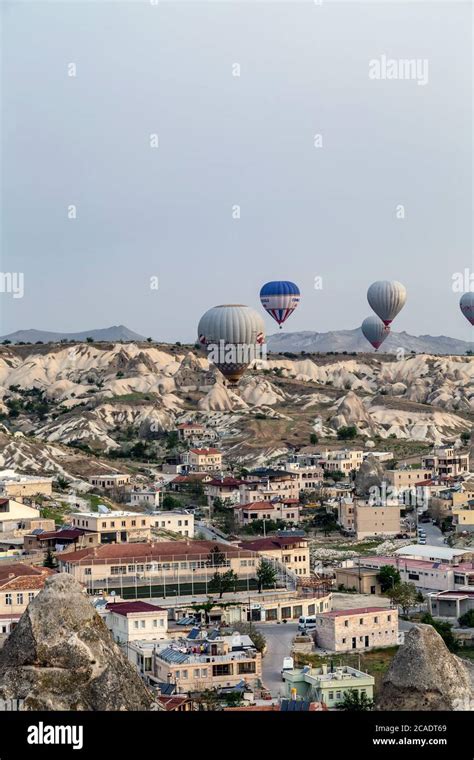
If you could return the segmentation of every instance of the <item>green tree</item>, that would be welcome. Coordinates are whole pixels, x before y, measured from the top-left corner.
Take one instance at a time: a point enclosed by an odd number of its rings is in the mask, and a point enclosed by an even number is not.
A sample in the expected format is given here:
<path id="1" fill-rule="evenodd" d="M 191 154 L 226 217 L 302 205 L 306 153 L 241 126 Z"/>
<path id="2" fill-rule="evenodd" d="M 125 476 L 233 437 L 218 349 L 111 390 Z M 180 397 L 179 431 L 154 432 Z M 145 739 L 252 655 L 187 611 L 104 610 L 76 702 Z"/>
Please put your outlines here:
<path id="1" fill-rule="evenodd" d="M 465 627 L 474 628 L 474 609 L 472 609 L 461 616 L 460 616 L 459 620 L 459 624 L 461 627 Z"/>
<path id="2" fill-rule="evenodd" d="M 461 441 L 465 444 L 469 443 L 471 435 L 472 434 L 468 431 L 463 431 L 461 434 Z"/>
<path id="3" fill-rule="evenodd" d="M 94 338 L 90 336 L 86 337 L 86 342 L 88 343 L 92 343 L 94 342 Z"/>
<path id="4" fill-rule="evenodd" d="M 413 583 L 403 582 L 395 585 L 385 593 L 391 599 L 392 603 L 402 608 L 403 613 L 407 615 L 411 607 L 416 605 L 418 597 L 418 593 L 416 587 Z"/>
<path id="5" fill-rule="evenodd" d="M 66 478 L 60 475 L 55 479 L 54 483 L 56 487 L 60 490 L 65 490 L 69 487 L 70 483 Z"/>
<path id="6" fill-rule="evenodd" d="M 153 338 L 149 337 L 148 336 L 147 341 L 148 343 L 152 343 L 153 342 Z"/>
<path id="7" fill-rule="evenodd" d="M 356 426 L 352 425 L 353 426 L 344 426 L 340 427 L 337 431 L 337 436 L 339 440 L 351 440 L 356 438 L 358 432 Z"/>
<path id="8" fill-rule="evenodd" d="M 382 594 L 383 593 L 389 590 L 396 585 L 400 584 L 401 578 L 399 571 L 394 567 L 390 565 L 381 566 L 378 576 L 378 579 L 381 585 Z"/>
<path id="9" fill-rule="evenodd" d="M 445 644 L 450 652 L 457 652 L 459 648 L 459 644 L 453 633 L 453 627 L 450 623 L 435 619 L 428 613 L 425 613 L 421 618 L 421 622 L 432 626 L 442 638 Z"/>
<path id="10" fill-rule="evenodd" d="M 311 433 L 310 436 L 310 441 L 311 445 L 316 445 L 318 442 L 318 437 L 315 433 Z"/>
<path id="11" fill-rule="evenodd" d="M 334 471 L 325 471 L 324 474 L 324 478 L 327 479 L 331 479 L 335 481 L 336 482 L 340 481 L 346 478 L 346 475 L 341 471 L 338 470 Z"/>
<path id="12" fill-rule="evenodd" d="M 162 503 L 164 508 L 168 510 L 173 510 L 181 507 L 181 503 L 180 500 L 168 494 L 163 496 L 163 501 Z"/>
<path id="13" fill-rule="evenodd" d="M 258 592 L 261 593 L 262 589 L 266 587 L 271 587 L 275 586 L 277 578 L 277 572 L 272 563 L 262 558 L 261 560 L 256 573 L 258 588 Z"/>
<path id="14" fill-rule="evenodd" d="M 179 439 L 178 432 L 174 430 L 172 431 L 167 432 L 166 437 L 166 447 L 167 449 L 171 449 L 175 448 L 178 444 L 179 443 Z"/>
<path id="15" fill-rule="evenodd" d="M 43 566 L 47 568 L 54 569 L 58 568 L 57 567 L 57 561 L 51 549 L 47 549 L 49 550 L 46 553 L 45 558 L 43 562 Z"/>
<path id="16" fill-rule="evenodd" d="M 370 700 L 365 693 L 361 693 L 356 689 L 350 689 L 345 691 L 341 702 L 337 704 L 338 709 L 346 711 L 370 711 L 374 709 L 374 704 L 373 700 Z"/>
<path id="17" fill-rule="evenodd" d="M 215 545 L 210 551 L 208 558 L 208 564 L 212 567 L 219 567 L 225 565 L 226 561 L 226 554 L 220 550 L 219 546 Z"/>
<path id="18" fill-rule="evenodd" d="M 233 629 L 244 635 L 248 635 L 252 641 L 255 647 L 258 652 L 263 653 L 265 649 L 266 645 L 266 639 L 264 635 L 260 632 L 252 622 L 240 622 L 232 625 Z"/>
<path id="19" fill-rule="evenodd" d="M 235 591 L 238 579 L 237 575 L 232 569 L 224 573 L 220 573 L 217 569 L 208 585 L 209 590 L 213 592 L 219 593 L 219 599 L 222 599 L 224 593 L 231 591 Z"/>

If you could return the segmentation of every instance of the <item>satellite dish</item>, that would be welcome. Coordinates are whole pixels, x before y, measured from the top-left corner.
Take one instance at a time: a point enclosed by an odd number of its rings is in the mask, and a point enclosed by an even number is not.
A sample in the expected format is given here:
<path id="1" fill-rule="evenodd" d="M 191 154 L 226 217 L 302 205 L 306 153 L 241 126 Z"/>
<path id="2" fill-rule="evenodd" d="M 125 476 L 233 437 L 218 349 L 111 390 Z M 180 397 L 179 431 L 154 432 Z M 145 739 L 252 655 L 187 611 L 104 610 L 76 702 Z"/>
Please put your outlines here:
<path id="1" fill-rule="evenodd" d="M 107 514 L 110 512 L 109 508 L 102 504 L 99 504 L 97 508 L 97 511 L 101 514 Z"/>

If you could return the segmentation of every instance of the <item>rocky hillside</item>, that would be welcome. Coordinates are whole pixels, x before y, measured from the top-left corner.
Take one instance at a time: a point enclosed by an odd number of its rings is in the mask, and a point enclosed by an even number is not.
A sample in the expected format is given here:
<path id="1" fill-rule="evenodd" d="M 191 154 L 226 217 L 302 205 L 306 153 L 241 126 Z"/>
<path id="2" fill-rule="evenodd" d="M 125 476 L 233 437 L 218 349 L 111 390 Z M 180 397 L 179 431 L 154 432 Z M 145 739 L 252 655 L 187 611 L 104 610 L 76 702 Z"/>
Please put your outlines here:
<path id="1" fill-rule="evenodd" d="M 293 359 L 277 356 L 258 362 L 244 377 L 236 390 L 226 387 L 219 372 L 207 362 L 205 355 L 191 347 L 133 343 L 78 344 L 67 346 L 0 346 L 0 467 L 32 468 L 41 469 L 71 472 L 71 447 L 99 458 L 118 454 L 133 442 L 148 441 L 156 448 L 164 435 L 182 421 L 199 420 L 215 431 L 219 444 L 230 457 L 263 461 L 309 442 L 310 433 L 316 433 L 321 441 L 336 442 L 338 428 L 356 425 L 360 442 L 372 445 L 394 441 L 420 442 L 427 445 L 457 438 L 471 430 L 474 417 L 474 363 L 471 357 L 419 355 L 398 360 L 389 355 L 333 356 L 306 356 Z"/>
<path id="2" fill-rule="evenodd" d="M 24 700 L 24 708 L 28 710 L 147 710 L 153 707 L 153 699 L 134 668 L 113 641 L 107 628 L 90 603 L 79 584 L 68 574 L 57 574 L 48 579 L 44 588 L 30 604 L 0 652 L 0 699 Z"/>
<path id="3" fill-rule="evenodd" d="M 474 695 L 474 665 L 451 654 L 440 636 L 432 626 L 420 624 L 412 628 L 406 635 L 404 644 L 398 650 L 383 681 L 377 700 L 376 709 L 386 711 L 435 711 L 472 710 Z"/>
<path id="4" fill-rule="evenodd" d="M 352 330 L 344 330 L 321 333 L 310 331 L 297 332 L 293 333 L 283 332 L 277 333 L 268 337 L 268 345 L 270 350 L 280 352 L 296 352 L 305 351 L 309 353 L 330 351 L 367 352 L 369 346 L 360 327 Z M 439 354 L 465 354 L 467 350 L 473 349 L 473 342 L 451 338 L 447 336 L 432 336 L 428 335 L 414 336 L 404 332 L 394 332 L 384 341 L 383 348 L 384 352 L 394 353 L 402 349 L 406 351 L 414 351 L 418 353 Z"/>

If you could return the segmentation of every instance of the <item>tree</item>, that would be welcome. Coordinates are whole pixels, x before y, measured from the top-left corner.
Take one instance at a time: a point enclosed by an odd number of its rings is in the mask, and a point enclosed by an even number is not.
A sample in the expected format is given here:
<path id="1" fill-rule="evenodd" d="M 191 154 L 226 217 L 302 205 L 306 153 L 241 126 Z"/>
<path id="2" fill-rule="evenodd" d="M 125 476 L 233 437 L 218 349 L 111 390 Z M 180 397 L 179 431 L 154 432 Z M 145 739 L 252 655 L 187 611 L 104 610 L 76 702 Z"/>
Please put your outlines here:
<path id="1" fill-rule="evenodd" d="M 163 497 L 163 501 L 162 503 L 164 508 L 169 510 L 173 510 L 181 507 L 181 502 L 176 498 L 168 494 L 167 494 Z"/>
<path id="2" fill-rule="evenodd" d="M 459 620 L 459 624 L 461 627 L 465 627 L 474 628 L 474 609 L 472 609 L 461 616 L 460 616 Z"/>
<path id="3" fill-rule="evenodd" d="M 472 434 L 468 431 L 463 431 L 461 434 L 461 441 L 465 444 L 469 443 L 471 435 Z"/>
<path id="4" fill-rule="evenodd" d="M 337 708 L 346 711 L 369 711 L 373 710 L 374 706 L 373 700 L 370 700 L 365 693 L 361 693 L 356 689 L 350 689 L 345 691 L 341 702 L 337 704 Z"/>
<path id="5" fill-rule="evenodd" d="M 318 437 L 315 433 L 311 433 L 310 436 L 310 441 L 311 445 L 316 445 L 318 442 Z"/>
<path id="6" fill-rule="evenodd" d="M 208 556 L 208 565 L 213 567 L 217 567 L 225 565 L 226 561 L 226 554 L 220 550 L 216 544 L 211 550 Z"/>
<path id="7" fill-rule="evenodd" d="M 68 480 L 67 479 L 60 475 L 59 475 L 54 482 L 58 489 L 62 490 L 66 490 L 70 484 Z"/>
<path id="8" fill-rule="evenodd" d="M 174 430 L 169 432 L 166 435 L 166 447 L 167 449 L 171 449 L 175 448 L 178 444 L 179 443 L 179 439 L 178 432 Z"/>
<path id="9" fill-rule="evenodd" d="M 252 622 L 241 622 L 232 625 L 233 629 L 244 635 L 248 635 L 252 641 L 255 647 L 258 652 L 263 653 L 266 647 L 266 641 L 265 637 L 256 627 Z"/>
<path id="10" fill-rule="evenodd" d="M 232 569 L 224 573 L 220 573 L 217 569 L 209 583 L 209 589 L 210 591 L 219 593 L 219 598 L 221 599 L 224 593 L 231 591 L 235 591 L 238 578 L 236 574 Z"/>
<path id="11" fill-rule="evenodd" d="M 390 565 L 381 566 L 378 576 L 378 579 L 381 585 L 382 594 L 389 590 L 396 585 L 400 584 L 401 578 L 399 571 L 394 567 Z"/>
<path id="12" fill-rule="evenodd" d="M 331 471 L 324 470 L 324 478 L 327 479 L 331 479 L 336 482 L 337 482 L 346 478 L 346 476 L 341 470 Z"/>
<path id="13" fill-rule="evenodd" d="M 54 569 L 58 568 L 57 567 L 57 561 L 51 549 L 47 549 L 49 550 L 46 553 L 45 558 L 43 562 L 43 566 L 47 568 Z"/>
<path id="14" fill-rule="evenodd" d="M 148 343 L 152 343 L 153 342 L 153 338 L 149 337 L 148 336 L 147 341 Z"/>
<path id="15" fill-rule="evenodd" d="M 90 336 L 87 336 L 86 338 L 86 342 L 88 343 L 92 343 L 94 342 L 94 338 Z"/>
<path id="16" fill-rule="evenodd" d="M 265 559 L 261 559 L 261 560 L 256 573 L 258 586 L 258 592 L 261 593 L 262 589 L 266 587 L 271 587 L 276 584 L 277 576 L 277 572 L 275 568 L 272 563 Z"/>
<path id="17" fill-rule="evenodd" d="M 391 600 L 393 604 L 401 607 L 404 614 L 407 615 L 410 608 L 414 606 L 417 602 L 418 594 L 416 587 L 413 583 L 403 582 L 395 585 L 385 593 Z"/>
<path id="18" fill-rule="evenodd" d="M 457 652 L 459 648 L 459 644 L 453 633 L 453 627 L 450 623 L 434 619 L 429 613 L 425 613 L 421 618 L 421 622 L 432 626 L 442 638 L 445 644 L 450 652 Z"/>
<path id="19" fill-rule="evenodd" d="M 340 427 L 337 431 L 337 436 L 339 440 L 352 440 L 357 436 L 358 432 L 356 426 L 352 425 L 353 426 L 344 426 Z"/>

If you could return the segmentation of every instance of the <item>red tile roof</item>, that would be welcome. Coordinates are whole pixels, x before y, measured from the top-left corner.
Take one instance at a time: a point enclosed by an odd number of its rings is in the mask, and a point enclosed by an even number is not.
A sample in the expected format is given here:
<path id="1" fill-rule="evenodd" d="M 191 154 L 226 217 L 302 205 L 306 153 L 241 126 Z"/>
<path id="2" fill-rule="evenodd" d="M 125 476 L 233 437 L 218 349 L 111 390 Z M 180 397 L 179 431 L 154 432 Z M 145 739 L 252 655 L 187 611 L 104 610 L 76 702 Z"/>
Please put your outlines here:
<path id="1" fill-rule="evenodd" d="M 251 557 L 253 552 L 235 546 L 214 541 L 188 540 L 190 541 L 174 541 L 150 543 L 103 544 L 95 547 L 89 547 L 72 552 L 60 553 L 58 557 L 59 562 L 73 564 L 78 563 L 87 564 L 92 561 L 96 564 L 111 564 L 121 561 L 136 560 L 145 562 L 151 560 L 159 561 L 161 559 L 171 560 L 177 558 L 189 560 L 196 559 L 202 559 L 203 555 L 209 555 L 213 548 L 217 546 L 219 551 L 230 557 Z"/>
<path id="2" fill-rule="evenodd" d="M 197 454 L 202 455 L 221 454 L 220 450 L 219 449 L 210 447 L 212 448 L 198 448 L 190 449 L 191 452 Z"/>
<path id="3" fill-rule="evenodd" d="M 132 602 L 111 602 L 106 605 L 106 608 L 113 611 L 114 613 L 122 615 L 126 617 L 130 614 L 154 613 L 158 611 L 166 611 L 165 608 L 150 604 L 146 602 L 138 601 Z"/>
<path id="4" fill-rule="evenodd" d="M 237 487 L 246 483 L 244 482 L 246 481 L 238 480 L 232 477 L 225 477 L 221 479 L 214 478 L 206 484 L 209 486 L 221 486 L 230 487 L 234 486 Z"/>
<path id="5" fill-rule="evenodd" d="M 302 542 L 307 544 L 308 542 L 307 538 L 299 536 L 295 536 L 294 538 L 288 537 L 273 537 L 263 538 L 251 541 L 241 542 L 240 546 L 255 552 L 267 550 L 272 550 L 283 549 L 286 547 L 291 547 Z"/>
<path id="6" fill-rule="evenodd" d="M 2 591 L 19 589 L 21 590 L 42 588 L 47 577 L 54 573 L 51 569 L 40 567 L 36 567 L 20 563 L 0 564 L 0 587 Z"/>

